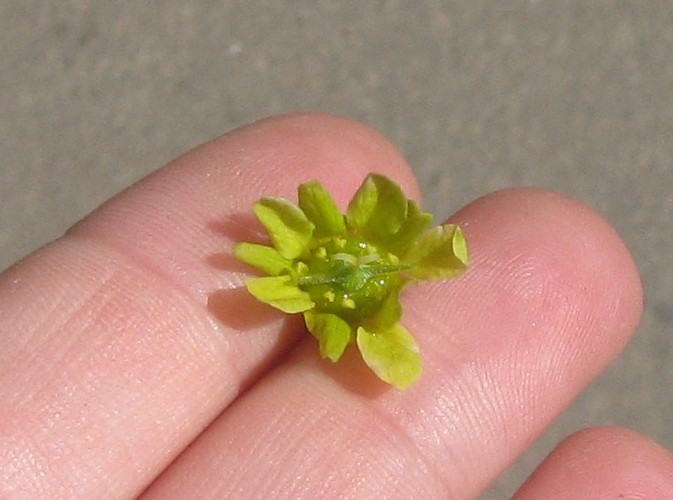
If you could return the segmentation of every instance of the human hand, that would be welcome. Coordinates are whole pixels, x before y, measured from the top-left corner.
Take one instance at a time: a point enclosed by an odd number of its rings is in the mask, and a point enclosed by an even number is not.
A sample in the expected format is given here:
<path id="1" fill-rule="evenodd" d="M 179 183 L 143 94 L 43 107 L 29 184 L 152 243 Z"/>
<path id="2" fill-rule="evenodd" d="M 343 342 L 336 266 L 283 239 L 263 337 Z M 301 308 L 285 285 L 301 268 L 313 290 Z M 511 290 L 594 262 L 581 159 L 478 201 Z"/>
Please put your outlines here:
<path id="1" fill-rule="evenodd" d="M 471 266 L 460 279 L 419 285 L 404 292 L 405 324 L 418 340 L 426 363 L 423 378 L 405 393 L 389 388 L 368 371 L 352 348 L 337 365 L 319 358 L 314 339 L 304 331 L 300 318 L 290 318 L 252 299 L 240 286 L 249 269 L 231 257 L 231 247 L 256 227 L 249 208 L 261 196 L 293 197 L 298 183 L 315 178 L 324 183 L 343 207 L 367 173 L 376 170 L 398 181 L 412 198 L 419 194 L 411 172 L 391 146 L 368 129 L 339 118 L 307 115 L 271 119 L 239 130 L 194 150 L 120 195 L 71 229 L 63 238 L 34 253 L 0 276 L 0 497 L 5 498 L 249 498 L 473 498 L 483 491 L 623 348 L 637 325 L 643 300 L 639 279 L 627 250 L 609 226 L 586 207 L 555 194 L 531 189 L 511 190 L 485 196 L 451 218 L 465 230 L 471 251 Z M 673 498 L 673 458 L 658 446 L 630 431 L 612 428 L 585 430 L 566 441 L 543 463 L 519 492 L 517 498 Z"/>

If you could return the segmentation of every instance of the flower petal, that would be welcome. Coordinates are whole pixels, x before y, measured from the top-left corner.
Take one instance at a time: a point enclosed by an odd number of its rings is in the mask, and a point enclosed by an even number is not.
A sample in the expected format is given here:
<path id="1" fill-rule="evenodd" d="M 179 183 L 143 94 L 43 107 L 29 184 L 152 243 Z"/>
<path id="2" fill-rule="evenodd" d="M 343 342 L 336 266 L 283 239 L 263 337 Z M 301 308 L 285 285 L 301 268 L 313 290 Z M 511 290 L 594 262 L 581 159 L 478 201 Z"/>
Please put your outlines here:
<path id="1" fill-rule="evenodd" d="M 411 273 L 414 278 L 419 279 L 431 280 L 444 279 L 456 276 L 464 271 L 468 263 L 468 254 L 466 242 L 461 229 L 454 225 L 447 224 L 433 228 L 422 235 L 404 257 L 403 261 L 412 265 Z"/>
<path id="2" fill-rule="evenodd" d="M 370 331 L 386 330 L 392 327 L 401 319 L 402 313 L 402 307 L 399 298 L 400 290 L 394 290 L 382 303 L 380 308 L 375 314 L 363 321 L 363 326 Z"/>
<path id="3" fill-rule="evenodd" d="M 416 342 L 408 331 L 398 323 L 388 329 L 380 331 L 370 331 L 362 327 L 358 327 L 356 339 L 358 347 L 365 362 L 379 378 L 401 390 L 408 388 L 419 378 L 422 372 L 422 361 Z"/>
<path id="4" fill-rule="evenodd" d="M 370 174 L 358 190 L 349 204 L 346 217 L 349 225 L 357 229 L 366 238 L 376 243 L 385 242 L 401 228 L 406 218 L 407 210 L 407 199 L 398 185 L 389 179 L 379 174 Z"/>
<path id="5" fill-rule="evenodd" d="M 276 276 L 280 274 L 285 270 L 291 268 L 292 261 L 281 256 L 276 249 L 268 246 L 244 242 L 236 245 L 234 249 L 235 256 L 240 260 L 255 267 L 269 275 Z"/>
<path id="6" fill-rule="evenodd" d="M 421 211 L 417 204 L 412 200 L 408 200 L 407 207 L 407 213 L 404 222 L 397 233 L 393 237 L 387 247 L 388 250 L 397 255 L 404 255 L 413 244 L 416 239 L 423 233 L 432 221 L 433 217 L 432 214 Z"/>
<path id="7" fill-rule="evenodd" d="M 343 215 L 340 211 L 327 190 L 318 181 L 310 181 L 299 186 L 298 191 L 299 206 L 303 211 L 311 222 L 315 223 L 315 235 L 319 237 L 330 236 L 341 233 L 346 229 Z"/>
<path id="8" fill-rule="evenodd" d="M 305 322 L 310 332 L 318 339 L 320 348 L 320 353 L 323 358 L 327 358 L 334 362 L 338 361 L 341 357 L 345 349 L 351 340 L 352 330 L 349 324 L 338 316 L 333 314 L 320 313 L 310 310 L 304 313 Z"/>
<path id="9" fill-rule="evenodd" d="M 279 276 L 252 278 L 246 280 L 245 284 L 249 292 L 259 300 L 268 304 L 287 313 L 297 313 L 307 311 L 315 306 L 308 293 L 303 291 L 293 284 L 290 276 Z"/>
<path id="10" fill-rule="evenodd" d="M 294 259 L 300 256 L 307 248 L 313 233 L 314 225 L 308 219 L 301 209 L 289 201 L 282 198 L 263 198 L 254 204 L 253 209 L 258 218 L 266 228 L 275 247 L 282 256 L 287 259 Z"/>

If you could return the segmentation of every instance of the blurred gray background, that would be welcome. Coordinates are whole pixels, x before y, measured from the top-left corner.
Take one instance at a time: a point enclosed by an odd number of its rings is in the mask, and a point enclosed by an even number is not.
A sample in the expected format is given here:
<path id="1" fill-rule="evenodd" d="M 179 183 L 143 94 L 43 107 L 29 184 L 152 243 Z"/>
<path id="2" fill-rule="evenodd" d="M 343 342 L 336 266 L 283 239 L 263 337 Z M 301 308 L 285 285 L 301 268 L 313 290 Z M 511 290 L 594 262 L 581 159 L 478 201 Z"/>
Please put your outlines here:
<path id="1" fill-rule="evenodd" d="M 548 187 L 582 200 L 604 214 L 625 238 L 643 272 L 648 305 L 639 335 L 618 362 L 598 380 L 483 498 L 506 498 L 558 440 L 585 425 L 618 424 L 637 429 L 673 449 L 673 341 L 673 3 L 666 1 L 438 1 L 206 1 L 151 0 L 142 2 L 2 0 L 0 6 L 0 269 L 53 238 L 100 203 L 185 150 L 246 122 L 272 114 L 298 110 L 323 110 L 351 116 L 380 130 L 406 154 L 422 183 L 429 209 L 442 218 L 469 201 L 494 189 L 520 185 Z"/>

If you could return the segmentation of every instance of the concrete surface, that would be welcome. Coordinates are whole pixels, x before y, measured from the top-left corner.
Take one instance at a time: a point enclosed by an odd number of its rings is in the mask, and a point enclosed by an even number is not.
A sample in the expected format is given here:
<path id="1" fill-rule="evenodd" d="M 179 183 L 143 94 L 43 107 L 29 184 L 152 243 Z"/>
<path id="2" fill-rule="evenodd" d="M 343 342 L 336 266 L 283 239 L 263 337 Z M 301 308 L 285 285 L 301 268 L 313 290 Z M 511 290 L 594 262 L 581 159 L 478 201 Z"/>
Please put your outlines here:
<path id="1" fill-rule="evenodd" d="M 523 184 L 549 187 L 585 201 L 604 214 L 629 243 L 642 271 L 649 301 L 640 334 L 620 360 L 590 388 L 484 498 L 505 498 L 559 439 L 584 425 L 610 423 L 633 427 L 673 449 L 673 341 L 673 7 L 670 2 L 579 1 L 331 1 L 266 2 L 243 0 L 222 2 L 163 0 L 139 2 L 3 0 L 0 4 L 0 269 L 56 236 L 98 204 L 183 151 L 236 126 L 266 115 L 302 109 L 330 111 L 358 118 L 383 132 L 405 152 L 420 178 L 431 210 L 442 218 L 471 199 L 494 189 Z"/>

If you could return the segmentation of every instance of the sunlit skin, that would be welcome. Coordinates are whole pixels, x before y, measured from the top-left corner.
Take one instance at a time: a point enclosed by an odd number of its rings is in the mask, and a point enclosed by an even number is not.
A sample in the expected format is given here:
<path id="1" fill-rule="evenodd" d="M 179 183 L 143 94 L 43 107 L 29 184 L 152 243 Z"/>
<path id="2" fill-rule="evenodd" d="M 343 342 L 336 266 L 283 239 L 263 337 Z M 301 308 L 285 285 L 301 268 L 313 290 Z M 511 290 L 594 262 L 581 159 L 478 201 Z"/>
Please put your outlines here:
<path id="1" fill-rule="evenodd" d="M 376 498 L 476 499 L 622 351 L 636 331 L 642 308 L 642 287 L 631 255 L 610 225 L 586 205 L 542 189 L 511 189 L 485 195 L 452 214 L 450 221 L 463 228 L 470 247 L 470 267 L 459 279 L 418 284 L 403 293 L 404 322 L 414 334 L 424 355 L 424 375 L 408 391 L 395 391 L 364 366 L 356 349 L 348 349 L 338 364 L 317 357 L 316 344 L 297 315 L 288 315 L 255 300 L 242 285 L 254 270 L 230 256 L 234 244 L 259 233 L 259 224 L 249 213 L 253 202 L 270 193 L 292 199 L 305 179 L 319 179 L 344 208 L 369 172 L 377 171 L 396 181 L 410 198 L 420 199 L 414 174 L 398 151 L 375 131 L 347 119 L 323 115 L 296 115 L 263 120 L 196 148 L 106 203 L 60 238 L 0 274 L 0 498 L 96 499 L 255 499 Z M 586 429 L 565 441 L 538 467 L 514 498 L 527 500 L 612 498 L 673 499 L 673 457 L 659 445 L 632 431 L 611 427 Z M 471 175 L 446 158 L 446 176 Z"/>

